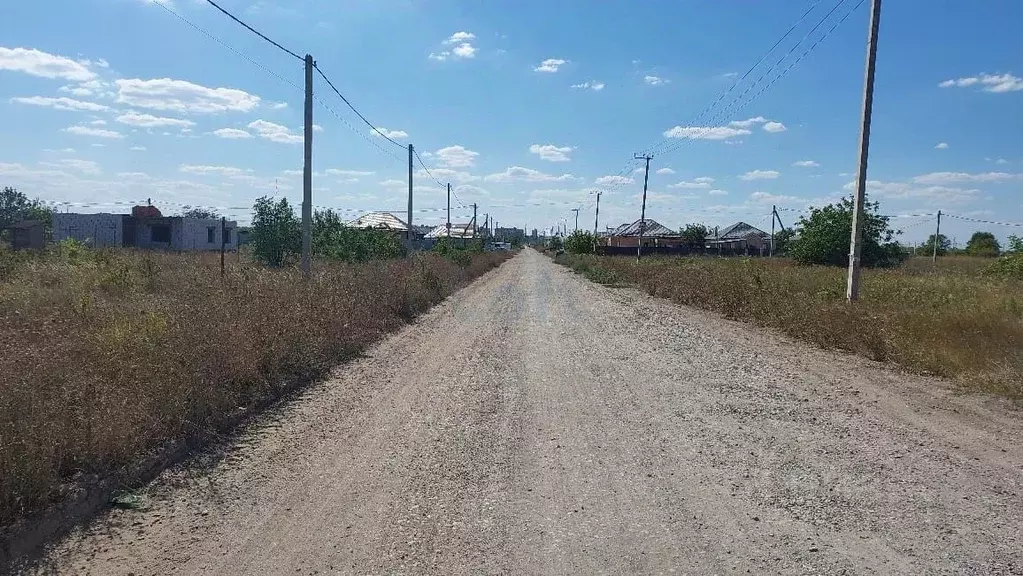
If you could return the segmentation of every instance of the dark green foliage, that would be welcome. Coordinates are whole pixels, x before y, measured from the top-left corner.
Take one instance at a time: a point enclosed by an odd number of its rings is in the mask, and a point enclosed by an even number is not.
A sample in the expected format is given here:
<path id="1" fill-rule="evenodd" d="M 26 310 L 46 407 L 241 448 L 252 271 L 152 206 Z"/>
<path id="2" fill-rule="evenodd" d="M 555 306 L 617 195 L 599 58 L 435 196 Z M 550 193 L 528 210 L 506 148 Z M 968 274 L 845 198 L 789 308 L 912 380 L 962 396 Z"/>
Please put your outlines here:
<path id="1" fill-rule="evenodd" d="M 916 255 L 927 256 L 934 254 L 935 240 L 935 235 L 931 234 L 926 241 L 920 244 L 916 251 Z M 937 255 L 942 256 L 947 255 L 952 248 L 951 240 L 943 234 L 937 234 Z"/>
<path id="2" fill-rule="evenodd" d="M 783 228 L 775 233 L 774 244 L 775 242 L 774 254 L 779 255 L 784 255 L 788 254 L 792 243 L 792 240 L 795 235 L 795 230 L 791 228 Z"/>
<path id="3" fill-rule="evenodd" d="M 301 230 L 299 221 L 287 200 L 283 198 L 276 202 L 270 197 L 261 197 L 255 201 L 251 230 L 251 241 L 254 257 L 270 266 L 279 267 L 284 265 L 301 251 Z"/>
<path id="4" fill-rule="evenodd" d="M 1023 253 L 1023 237 L 1019 237 L 1011 234 L 1008 238 L 1008 247 L 1007 251 L 1014 253 Z"/>
<path id="5" fill-rule="evenodd" d="M 313 216 L 312 251 L 315 256 L 341 261 L 354 262 L 363 262 L 371 260 L 400 258 L 406 254 L 399 237 L 390 232 L 346 227 L 338 214 L 331 210 L 315 211 Z"/>
<path id="6" fill-rule="evenodd" d="M 222 216 L 215 211 L 199 207 L 185 207 L 185 208 L 180 215 L 185 218 L 206 219 L 220 219 Z"/>
<path id="7" fill-rule="evenodd" d="M 974 233 L 968 242 L 966 248 L 967 253 L 974 256 L 989 257 L 995 257 L 999 255 L 1001 250 L 1000 245 L 993 233 L 980 231 Z"/>
<path id="8" fill-rule="evenodd" d="M 593 234 L 587 231 L 577 230 L 565 239 L 564 244 L 565 250 L 571 253 L 578 254 L 589 254 L 593 253 L 596 242 Z"/>
<path id="9" fill-rule="evenodd" d="M 703 248 L 706 244 L 706 238 L 711 232 L 709 228 L 701 224 L 688 224 L 680 230 L 680 235 L 683 243 L 691 248 Z"/>
<path id="10" fill-rule="evenodd" d="M 853 202 L 851 198 L 843 198 L 840 202 L 820 208 L 811 208 L 810 216 L 801 218 L 797 225 L 799 238 L 791 242 L 788 253 L 795 261 L 802 264 L 842 266 L 848 265 L 853 211 Z M 879 203 L 865 201 L 862 234 L 861 263 L 863 267 L 890 267 L 899 265 L 906 257 L 893 238 L 898 232 L 888 227 L 888 218 L 879 214 Z"/>
<path id="11" fill-rule="evenodd" d="M 44 222 L 48 231 L 52 224 L 52 211 L 37 199 L 32 201 L 24 194 L 12 187 L 4 187 L 0 193 L 0 232 L 12 225 L 23 220 L 39 220 Z"/>

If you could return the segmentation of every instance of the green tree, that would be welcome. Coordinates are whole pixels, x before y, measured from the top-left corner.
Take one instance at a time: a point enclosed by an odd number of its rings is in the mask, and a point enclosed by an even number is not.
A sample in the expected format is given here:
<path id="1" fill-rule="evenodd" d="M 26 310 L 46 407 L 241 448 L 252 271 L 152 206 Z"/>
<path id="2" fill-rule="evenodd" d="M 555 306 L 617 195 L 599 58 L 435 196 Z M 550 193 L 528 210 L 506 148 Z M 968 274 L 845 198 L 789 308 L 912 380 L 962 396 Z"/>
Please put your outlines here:
<path id="1" fill-rule="evenodd" d="M 279 267 L 284 265 L 301 250 L 301 236 L 300 223 L 287 200 L 283 198 L 276 202 L 270 197 L 261 197 L 254 203 L 251 231 L 251 241 L 254 256 L 270 266 Z"/>
<path id="2" fill-rule="evenodd" d="M 997 257 L 1000 253 L 1000 245 L 992 232 L 976 231 L 971 237 L 966 246 L 967 253 L 974 256 L 989 257 Z"/>
<path id="3" fill-rule="evenodd" d="M 843 266 L 848 264 L 853 211 L 853 200 L 847 196 L 836 203 L 820 208 L 811 208 L 809 216 L 801 217 L 797 225 L 798 239 L 791 242 L 789 253 L 792 258 L 802 264 L 809 264 Z M 879 214 L 879 203 L 865 200 L 860 263 L 866 267 L 880 267 L 895 266 L 901 263 L 905 255 L 893 238 L 898 232 L 889 227 L 888 218 Z"/>
<path id="4" fill-rule="evenodd" d="M 774 242 L 775 243 L 774 252 L 777 255 L 781 254 L 782 255 L 788 254 L 792 241 L 796 233 L 794 229 L 790 228 L 783 228 L 775 233 Z"/>
<path id="5" fill-rule="evenodd" d="M 31 200 L 24 194 L 12 187 L 4 187 L 0 193 L 0 231 L 22 220 L 41 220 L 45 222 L 48 229 L 52 224 L 52 211 L 38 200 Z"/>
<path id="6" fill-rule="evenodd" d="M 590 232 L 582 230 L 576 230 L 564 240 L 565 250 L 571 253 L 580 254 L 588 254 L 593 253 L 595 244 L 595 236 Z"/>
<path id="7" fill-rule="evenodd" d="M 200 207 L 190 207 L 186 206 L 184 210 L 181 212 L 180 216 L 187 218 L 202 219 L 212 220 L 213 219 L 220 219 L 221 215 L 212 210 Z"/>
<path id="8" fill-rule="evenodd" d="M 928 256 L 934 254 L 935 240 L 935 235 L 931 234 L 926 241 L 920 244 L 916 251 L 918 255 Z M 945 256 L 952 247 L 951 240 L 943 234 L 937 234 L 937 256 Z"/>
<path id="9" fill-rule="evenodd" d="M 1023 253 L 1023 237 L 1016 236 L 1011 234 L 1008 238 L 1008 251 L 1019 254 L 1019 253 Z"/>
<path id="10" fill-rule="evenodd" d="M 314 212 L 312 224 L 312 251 L 315 256 L 337 260 L 353 262 L 362 262 L 367 260 L 396 258 L 404 255 L 404 249 L 398 237 L 390 232 L 374 230 L 364 230 L 348 227 L 336 212 L 328 210 Z"/>
<path id="11" fill-rule="evenodd" d="M 706 239 L 711 231 L 705 226 L 701 224 L 688 224 L 679 231 L 683 243 L 691 248 L 698 247 L 703 248 L 706 244 Z"/>

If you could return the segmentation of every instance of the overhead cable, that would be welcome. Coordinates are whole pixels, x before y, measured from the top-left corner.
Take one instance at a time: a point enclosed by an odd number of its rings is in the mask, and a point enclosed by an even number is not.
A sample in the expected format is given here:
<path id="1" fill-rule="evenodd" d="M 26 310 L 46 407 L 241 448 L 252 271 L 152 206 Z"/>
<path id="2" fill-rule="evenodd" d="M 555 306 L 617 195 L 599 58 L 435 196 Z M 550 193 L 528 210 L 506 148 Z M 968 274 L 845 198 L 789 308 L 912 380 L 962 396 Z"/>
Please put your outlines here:
<path id="1" fill-rule="evenodd" d="M 264 40 L 297 59 L 304 61 L 305 59 L 293 51 L 286 48 L 255 29 L 232 14 L 220 6 L 212 0 L 205 0 L 211 5 L 221 12 L 226 15 L 237 23 L 244 27 Z M 162 2 L 156 2 L 162 5 L 165 4 Z"/>

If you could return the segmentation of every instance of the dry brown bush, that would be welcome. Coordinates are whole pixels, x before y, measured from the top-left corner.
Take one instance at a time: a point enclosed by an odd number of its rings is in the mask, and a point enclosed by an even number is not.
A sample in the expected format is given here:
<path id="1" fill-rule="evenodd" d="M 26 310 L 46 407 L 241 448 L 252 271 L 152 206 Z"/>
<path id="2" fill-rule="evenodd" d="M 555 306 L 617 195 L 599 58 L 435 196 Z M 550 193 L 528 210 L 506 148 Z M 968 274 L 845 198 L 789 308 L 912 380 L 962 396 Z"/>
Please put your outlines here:
<path id="1" fill-rule="evenodd" d="M 464 268 L 440 256 L 424 253 L 407 259 L 359 264 L 319 264 L 309 283 L 295 270 L 270 270 L 250 264 L 232 263 L 222 278 L 216 256 L 117 251 L 93 252 L 79 248 L 35 258 L 1 254 L 0 279 L 0 504 L 0 526 L 62 497 L 62 491 L 75 486 L 75 477 L 116 474 L 171 439 L 201 439 L 237 421 L 237 415 L 277 398 L 297 383 L 310 382 L 387 333 L 401 326 L 507 257 L 507 253 L 479 254 Z"/>

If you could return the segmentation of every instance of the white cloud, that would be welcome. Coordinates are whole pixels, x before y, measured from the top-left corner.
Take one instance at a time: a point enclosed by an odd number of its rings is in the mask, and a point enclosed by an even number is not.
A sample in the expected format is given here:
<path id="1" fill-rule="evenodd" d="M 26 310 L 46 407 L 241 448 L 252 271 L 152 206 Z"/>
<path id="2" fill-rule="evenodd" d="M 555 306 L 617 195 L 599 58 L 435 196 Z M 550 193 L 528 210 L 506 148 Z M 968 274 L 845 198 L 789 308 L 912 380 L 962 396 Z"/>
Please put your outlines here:
<path id="1" fill-rule="evenodd" d="M 118 89 L 117 102 L 137 107 L 165 111 L 200 114 L 226 112 L 250 112 L 259 106 L 260 98 L 243 90 L 228 88 L 210 88 L 185 81 L 164 78 L 151 80 L 131 79 L 119 79 L 115 81 Z"/>
<path id="2" fill-rule="evenodd" d="M 593 80 L 595 81 L 588 81 L 578 84 L 571 85 L 571 88 L 576 89 L 590 89 L 594 91 L 602 91 L 605 87 L 605 83 Z"/>
<path id="3" fill-rule="evenodd" d="M 728 195 L 728 192 L 724 190 L 718 189 L 712 189 L 707 192 L 708 195 L 717 196 L 721 196 Z"/>
<path id="4" fill-rule="evenodd" d="M 577 181 L 578 178 L 570 174 L 564 174 L 557 176 L 548 174 L 531 169 L 517 166 L 513 166 L 508 168 L 503 172 L 487 175 L 484 180 L 497 183 L 518 181 L 531 182 L 560 182 Z"/>
<path id="5" fill-rule="evenodd" d="M 313 124 L 313 131 L 316 132 L 322 132 L 325 130 L 322 126 L 317 124 Z"/>
<path id="6" fill-rule="evenodd" d="M 769 170 L 753 170 L 738 177 L 745 181 L 750 181 L 764 179 L 777 179 L 780 175 L 779 171 Z"/>
<path id="7" fill-rule="evenodd" d="M 77 159 L 62 159 L 55 162 L 40 162 L 41 166 L 51 167 L 61 169 L 70 169 L 81 172 L 85 174 L 96 175 L 102 172 L 98 163 L 93 161 Z"/>
<path id="8" fill-rule="evenodd" d="M 430 59 L 440 61 L 445 61 L 452 54 L 448 51 L 444 51 L 437 53 L 430 53 L 428 57 Z"/>
<path id="9" fill-rule="evenodd" d="M 659 175 L 671 175 L 676 173 L 674 170 L 668 167 L 657 169 L 655 173 Z"/>
<path id="10" fill-rule="evenodd" d="M 117 122 L 128 125 L 145 128 L 170 127 L 177 127 L 186 128 L 196 125 L 191 121 L 173 118 L 159 117 L 148 114 L 140 113 L 134 111 L 130 111 L 114 118 Z"/>
<path id="11" fill-rule="evenodd" d="M 429 174 L 424 170 L 419 170 L 416 174 L 418 178 L 429 178 L 431 173 L 435 179 L 436 178 L 443 180 L 458 182 L 472 182 L 480 180 L 481 178 L 468 172 L 460 171 L 448 168 L 433 168 Z"/>
<path id="12" fill-rule="evenodd" d="M 212 131 L 212 134 L 220 138 L 229 139 L 242 139 L 253 138 L 252 134 L 244 130 L 232 128 L 223 128 Z"/>
<path id="13" fill-rule="evenodd" d="M 664 137 L 716 140 L 726 140 L 738 136 L 751 134 L 750 130 L 746 129 L 721 126 L 722 127 L 676 126 L 662 133 Z"/>
<path id="14" fill-rule="evenodd" d="M 1009 163 L 1006 159 L 1002 158 L 998 158 L 995 163 L 999 165 L 1004 165 Z"/>
<path id="15" fill-rule="evenodd" d="M 440 149 L 435 152 L 437 159 L 441 166 L 450 168 L 469 167 L 474 166 L 476 157 L 480 155 L 477 152 L 467 149 L 460 145 L 455 145 Z"/>
<path id="16" fill-rule="evenodd" d="M 792 166 L 798 167 L 815 168 L 820 166 L 819 163 L 812 160 L 803 160 L 801 161 L 797 161 L 792 164 Z"/>
<path id="17" fill-rule="evenodd" d="M 57 110 L 72 111 L 86 111 L 97 112 L 109 110 L 109 107 L 105 105 L 63 97 L 53 98 L 54 97 L 33 96 L 31 97 L 19 97 L 11 98 L 11 103 L 18 103 L 44 107 L 50 107 Z"/>
<path id="18" fill-rule="evenodd" d="M 101 119 L 97 119 L 97 120 L 90 121 L 89 124 L 95 126 L 102 126 L 107 125 L 106 121 Z"/>
<path id="19" fill-rule="evenodd" d="M 341 169 L 337 169 L 331 168 L 324 171 L 325 174 L 337 176 L 341 176 L 360 177 L 374 175 L 375 171 L 365 171 Z M 293 171 L 301 175 L 303 171 Z"/>
<path id="20" fill-rule="evenodd" d="M 764 131 L 771 133 L 776 133 L 786 131 L 787 129 L 783 123 L 779 122 L 772 121 L 765 123 L 762 127 Z"/>
<path id="21" fill-rule="evenodd" d="M 867 193 L 873 197 L 895 199 L 908 199 L 913 198 L 945 203 L 966 203 L 975 199 L 982 192 L 977 189 L 970 189 L 936 184 L 932 185 L 928 184 L 922 185 L 918 182 L 891 182 L 868 180 L 866 185 Z M 855 180 L 844 185 L 843 190 L 854 191 L 856 184 Z"/>
<path id="22" fill-rule="evenodd" d="M 945 142 L 941 142 L 934 146 L 935 149 L 948 149 L 949 145 Z"/>
<path id="23" fill-rule="evenodd" d="M 654 75 L 645 75 L 644 78 L 644 82 L 649 85 L 662 85 L 671 81 Z"/>
<path id="24" fill-rule="evenodd" d="M 66 80 L 83 82 L 94 79 L 97 75 L 88 69 L 87 64 L 38 50 L 19 47 L 11 49 L 11 48 L 0 47 L 0 70 L 6 70 L 22 72 L 35 76 L 52 79 L 61 78 Z"/>
<path id="25" fill-rule="evenodd" d="M 543 61 L 533 70 L 537 72 L 550 73 L 556 73 L 562 65 L 566 64 L 568 62 L 563 59 L 551 58 Z"/>
<path id="26" fill-rule="evenodd" d="M 442 43 L 448 45 L 453 44 L 457 44 L 472 41 L 477 37 L 473 33 L 464 31 L 460 31 L 453 34 L 447 39 Z"/>
<path id="27" fill-rule="evenodd" d="M 668 188 L 687 189 L 708 189 L 714 181 L 714 178 L 708 177 L 699 177 L 691 181 L 682 181 L 675 184 L 668 185 Z"/>
<path id="28" fill-rule="evenodd" d="M 607 175 L 596 178 L 594 182 L 599 186 L 620 185 L 624 185 L 633 183 L 634 179 L 628 177 L 616 175 Z"/>
<path id="29" fill-rule="evenodd" d="M 408 135 L 405 131 L 399 130 L 390 130 L 386 128 L 382 127 L 378 127 L 371 131 L 371 134 L 378 136 L 383 136 L 392 139 L 404 139 L 408 137 Z"/>
<path id="30" fill-rule="evenodd" d="M 761 116 L 750 118 L 745 120 L 735 121 L 730 122 L 729 126 L 748 129 L 752 127 L 757 124 L 762 124 L 768 122 L 769 120 Z"/>
<path id="31" fill-rule="evenodd" d="M 1021 174 L 1013 174 L 1001 172 L 993 172 L 972 174 L 959 172 L 935 172 L 913 177 L 912 182 L 917 184 L 934 185 L 939 185 L 951 183 L 972 182 L 1002 182 L 1023 177 Z"/>
<path id="32" fill-rule="evenodd" d="M 943 88 L 954 87 L 968 87 L 977 85 L 981 86 L 983 91 L 995 93 L 1003 93 L 1023 90 L 1023 79 L 1009 74 L 996 75 L 983 73 L 978 76 L 946 80 L 938 85 Z"/>
<path id="33" fill-rule="evenodd" d="M 453 56 L 463 58 L 473 58 L 476 51 L 475 47 L 468 43 L 462 43 L 452 49 L 451 52 Z"/>
<path id="34" fill-rule="evenodd" d="M 568 156 L 575 148 L 567 146 L 561 147 L 551 144 L 540 145 L 536 144 L 532 144 L 529 148 L 529 153 L 537 154 L 541 159 L 553 162 L 566 162 L 572 159 Z"/>
<path id="35" fill-rule="evenodd" d="M 389 188 L 398 188 L 407 187 L 408 182 L 404 181 L 395 179 L 389 179 L 380 182 L 379 184 L 384 187 Z"/>
<path id="36" fill-rule="evenodd" d="M 144 146 L 134 146 L 129 149 L 132 151 L 145 151 L 148 149 Z"/>
<path id="37" fill-rule="evenodd" d="M 756 191 L 750 195 L 751 201 L 759 203 L 781 203 L 797 201 L 800 199 L 799 198 L 791 196 L 770 194 L 762 191 Z"/>
<path id="38" fill-rule="evenodd" d="M 278 143 L 286 143 L 290 144 L 303 142 L 303 136 L 292 132 L 288 127 L 270 122 L 261 119 L 252 122 L 246 126 L 250 129 L 255 130 L 260 137 Z"/>
<path id="39" fill-rule="evenodd" d="M 252 172 L 252 170 L 226 166 L 196 165 L 183 164 L 179 166 L 179 171 L 185 173 L 205 175 L 212 174 L 218 174 L 224 176 L 237 176 Z"/>
<path id="40" fill-rule="evenodd" d="M 124 135 L 118 132 L 109 130 L 89 127 L 80 125 L 78 126 L 74 126 L 64 129 L 64 131 L 73 134 L 87 136 L 91 136 L 115 139 L 123 139 Z"/>
<path id="41" fill-rule="evenodd" d="M 271 103 L 271 108 L 277 110 L 283 109 L 288 107 L 288 103 L 286 102 L 273 102 L 275 103 Z"/>

